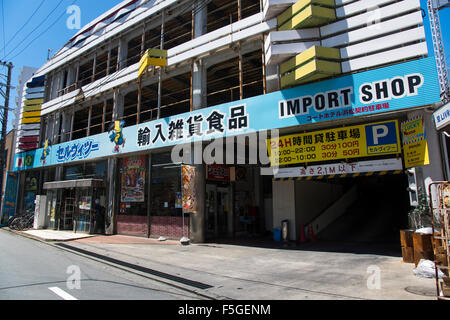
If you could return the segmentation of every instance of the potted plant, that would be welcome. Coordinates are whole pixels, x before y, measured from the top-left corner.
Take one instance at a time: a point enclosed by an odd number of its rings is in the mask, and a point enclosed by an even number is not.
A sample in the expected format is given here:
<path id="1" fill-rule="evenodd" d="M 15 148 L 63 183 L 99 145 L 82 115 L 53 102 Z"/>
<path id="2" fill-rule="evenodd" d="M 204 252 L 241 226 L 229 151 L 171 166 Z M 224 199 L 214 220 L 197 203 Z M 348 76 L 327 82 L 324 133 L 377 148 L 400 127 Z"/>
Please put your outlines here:
<path id="1" fill-rule="evenodd" d="M 410 226 L 412 227 L 415 232 L 413 234 L 413 243 L 414 261 L 416 266 L 421 259 L 432 260 L 434 259 L 434 254 L 433 250 L 432 239 L 433 235 L 429 231 L 423 232 L 416 232 L 419 230 L 425 228 L 431 227 L 432 223 L 432 214 L 430 209 L 427 195 L 422 188 L 419 187 L 417 192 L 418 198 L 418 204 L 408 213 Z"/>
<path id="2" fill-rule="evenodd" d="M 408 214 L 410 227 L 416 230 L 427 227 L 431 227 L 431 223 L 432 218 L 431 214 L 427 195 L 420 186 L 417 193 L 418 195 L 418 205 L 411 210 Z"/>

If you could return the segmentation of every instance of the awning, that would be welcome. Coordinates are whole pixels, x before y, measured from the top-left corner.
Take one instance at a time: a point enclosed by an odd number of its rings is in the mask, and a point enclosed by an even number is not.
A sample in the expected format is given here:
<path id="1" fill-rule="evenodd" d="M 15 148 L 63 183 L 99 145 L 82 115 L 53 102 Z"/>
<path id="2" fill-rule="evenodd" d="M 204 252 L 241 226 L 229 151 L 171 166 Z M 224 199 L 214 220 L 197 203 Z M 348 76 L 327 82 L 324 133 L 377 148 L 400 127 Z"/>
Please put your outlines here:
<path id="1" fill-rule="evenodd" d="M 60 181 L 50 182 L 44 183 L 43 188 L 45 190 L 62 189 L 77 188 L 104 187 L 104 181 L 100 179 L 81 179 L 79 180 Z"/>

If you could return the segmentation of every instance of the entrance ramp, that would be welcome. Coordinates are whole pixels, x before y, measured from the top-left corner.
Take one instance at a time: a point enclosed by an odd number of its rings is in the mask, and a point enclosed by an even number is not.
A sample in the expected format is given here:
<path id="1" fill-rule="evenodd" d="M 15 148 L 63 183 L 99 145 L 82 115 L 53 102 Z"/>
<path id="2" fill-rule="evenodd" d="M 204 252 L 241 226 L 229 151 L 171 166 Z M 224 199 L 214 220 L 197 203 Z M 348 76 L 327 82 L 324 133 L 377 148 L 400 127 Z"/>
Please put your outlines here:
<path id="1" fill-rule="evenodd" d="M 340 217 L 345 214 L 350 207 L 357 201 L 358 197 L 358 189 L 357 185 L 354 185 L 340 198 L 336 201 L 311 222 L 314 232 L 316 235 L 325 230 L 328 226 L 334 222 Z"/>

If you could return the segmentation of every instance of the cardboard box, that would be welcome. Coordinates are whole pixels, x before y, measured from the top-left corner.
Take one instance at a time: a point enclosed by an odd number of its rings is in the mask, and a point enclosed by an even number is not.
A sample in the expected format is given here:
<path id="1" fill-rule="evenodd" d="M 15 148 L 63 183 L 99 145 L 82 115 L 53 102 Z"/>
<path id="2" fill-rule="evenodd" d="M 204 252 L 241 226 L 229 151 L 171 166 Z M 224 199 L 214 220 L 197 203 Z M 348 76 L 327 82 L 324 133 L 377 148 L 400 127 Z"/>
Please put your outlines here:
<path id="1" fill-rule="evenodd" d="M 403 262 L 408 263 L 414 263 L 414 249 L 409 247 L 402 247 L 402 252 Z"/>

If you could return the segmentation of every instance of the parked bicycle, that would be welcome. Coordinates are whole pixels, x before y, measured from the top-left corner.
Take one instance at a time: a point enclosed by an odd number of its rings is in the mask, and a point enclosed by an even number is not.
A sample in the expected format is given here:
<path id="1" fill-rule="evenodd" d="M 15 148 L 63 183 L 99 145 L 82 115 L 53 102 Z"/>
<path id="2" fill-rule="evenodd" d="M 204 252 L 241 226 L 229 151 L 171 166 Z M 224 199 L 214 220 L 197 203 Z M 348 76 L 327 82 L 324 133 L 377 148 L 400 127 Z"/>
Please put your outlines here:
<path id="1" fill-rule="evenodd" d="M 22 231 L 24 230 L 33 228 L 34 218 L 34 214 L 22 214 L 24 215 L 19 215 L 11 217 L 8 222 L 8 227 L 13 230 Z"/>

